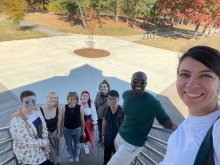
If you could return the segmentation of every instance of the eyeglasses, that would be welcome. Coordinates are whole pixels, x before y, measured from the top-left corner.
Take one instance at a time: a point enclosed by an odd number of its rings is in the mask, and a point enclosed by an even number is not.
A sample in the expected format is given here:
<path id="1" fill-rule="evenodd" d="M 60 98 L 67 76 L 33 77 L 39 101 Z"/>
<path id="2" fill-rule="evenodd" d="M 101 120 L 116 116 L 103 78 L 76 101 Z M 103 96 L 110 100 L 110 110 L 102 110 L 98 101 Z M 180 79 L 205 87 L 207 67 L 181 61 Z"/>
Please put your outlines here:
<path id="1" fill-rule="evenodd" d="M 34 104 L 36 103 L 36 99 L 34 98 L 27 100 L 23 100 L 23 103 L 27 105 Z"/>
<path id="2" fill-rule="evenodd" d="M 143 85 L 147 82 L 143 80 L 138 80 L 136 79 L 131 82 L 134 84 L 138 84 L 139 82 L 142 86 Z"/>

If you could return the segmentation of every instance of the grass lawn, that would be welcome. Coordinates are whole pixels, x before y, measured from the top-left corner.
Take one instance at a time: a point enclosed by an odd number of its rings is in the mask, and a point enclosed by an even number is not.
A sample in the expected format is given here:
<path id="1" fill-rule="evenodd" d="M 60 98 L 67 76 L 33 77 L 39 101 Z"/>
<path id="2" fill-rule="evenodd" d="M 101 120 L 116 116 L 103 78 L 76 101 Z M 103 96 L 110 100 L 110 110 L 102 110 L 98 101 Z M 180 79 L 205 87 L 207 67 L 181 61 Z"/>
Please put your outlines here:
<path id="1" fill-rule="evenodd" d="M 36 13 L 27 13 L 25 17 L 25 21 L 28 22 L 52 28 L 54 28 L 61 31 L 74 33 L 75 34 L 87 34 L 90 32 L 89 31 L 84 29 L 81 24 L 77 23 L 73 26 L 67 21 L 66 20 L 66 16 L 62 16 L 51 13 L 40 13 L 34 12 Z M 144 31 L 140 28 L 132 28 L 126 24 L 122 22 L 115 23 L 112 19 L 106 17 L 102 19 L 103 24 L 101 25 L 97 24 L 93 25 L 94 29 L 94 34 L 96 35 L 115 36 L 124 36 L 129 35 L 142 34 Z"/>
<path id="2" fill-rule="evenodd" d="M 1 21 L 0 24 L 0 41 L 5 41 L 16 40 L 27 39 L 36 38 L 49 37 L 45 34 L 43 34 L 34 30 L 17 30 L 15 26 L 5 21 Z"/>
<path id="3" fill-rule="evenodd" d="M 207 45 L 211 46 L 220 50 L 220 34 L 215 33 L 208 37 L 200 37 L 196 41 L 182 37 L 161 37 L 153 39 L 147 40 L 142 40 L 136 41 L 136 43 L 166 49 L 170 50 L 183 52 L 189 48 L 195 45 Z M 41 25 L 57 29 L 62 31 L 69 32 L 77 34 L 88 34 L 88 31 L 82 28 L 82 26 L 78 24 L 71 26 L 64 16 L 56 15 L 52 13 L 40 13 L 34 12 L 36 13 L 28 13 L 25 17 L 25 21 L 40 25 Z M 121 36 L 126 36 L 139 34 L 143 34 L 144 30 L 138 27 L 134 28 L 129 27 L 126 23 L 120 21 L 116 24 L 112 19 L 106 17 L 102 19 L 103 23 L 101 26 L 96 23 L 94 26 L 94 35 Z M 192 34 L 196 25 L 188 24 L 190 25 L 176 25 L 174 30 L 181 31 L 187 35 Z M 200 33 L 203 28 L 202 26 L 198 29 Z"/>
<path id="4" fill-rule="evenodd" d="M 141 34 L 143 33 L 143 31 L 139 29 L 134 29 L 130 27 L 111 26 L 106 25 L 102 25 L 102 27 L 100 28 L 94 28 L 93 34 L 97 35 L 112 36 L 125 36 Z M 86 34 L 90 33 L 86 30 L 81 28 L 81 24 L 77 29 L 77 24 L 74 28 L 68 29 L 58 29 L 66 32 L 70 32 L 78 34 Z"/>
<path id="5" fill-rule="evenodd" d="M 188 25 L 175 25 L 175 28 L 170 30 L 177 31 L 183 36 L 174 36 L 160 37 L 153 39 L 146 40 L 142 40 L 134 41 L 137 43 L 150 46 L 155 47 L 161 48 L 174 51 L 182 52 L 186 51 L 190 47 L 197 45 L 207 45 L 215 48 L 220 50 L 220 33 L 216 33 L 211 35 L 207 37 L 200 37 L 196 40 L 189 39 L 193 32 L 195 27 L 192 23 Z M 73 27 L 66 19 L 66 16 L 58 15 L 51 13 L 40 13 L 36 12 L 34 13 L 27 13 L 25 17 L 25 21 L 27 22 L 52 28 L 62 31 L 66 32 L 70 32 L 76 34 L 87 34 L 90 32 L 84 29 L 81 25 L 76 23 Z M 117 36 L 124 36 L 135 35 L 139 34 L 143 35 L 144 30 L 138 27 L 132 28 L 124 22 L 120 21 L 116 23 L 108 17 L 102 17 L 102 25 L 99 25 L 97 22 L 93 24 L 94 28 L 94 35 Z M 4 23 L 0 23 L 0 41 L 34 38 L 46 37 L 46 35 L 32 30 L 18 31 L 12 25 Z M 199 29 L 199 32 L 201 32 L 203 28 L 202 25 Z M 163 30 L 166 34 L 166 29 L 162 29 Z M 169 33 L 169 29 L 167 32 Z"/>
<path id="6" fill-rule="evenodd" d="M 184 52 L 189 48 L 196 45 L 203 45 L 210 46 L 219 50 L 220 50 L 220 33 L 216 33 L 206 37 L 200 37 L 196 40 L 180 38 L 176 38 L 176 39 L 169 37 L 160 37 L 152 39 L 146 40 L 142 40 L 134 41 L 137 43 L 154 47 L 170 50 L 180 52 Z"/>

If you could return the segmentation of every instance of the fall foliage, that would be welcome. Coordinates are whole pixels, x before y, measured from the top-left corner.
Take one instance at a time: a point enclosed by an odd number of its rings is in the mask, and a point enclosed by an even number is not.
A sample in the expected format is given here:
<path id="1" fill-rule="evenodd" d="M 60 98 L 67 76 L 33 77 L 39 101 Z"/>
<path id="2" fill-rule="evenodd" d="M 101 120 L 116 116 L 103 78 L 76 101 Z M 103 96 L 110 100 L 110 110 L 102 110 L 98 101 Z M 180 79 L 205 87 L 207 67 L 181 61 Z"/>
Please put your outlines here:
<path id="1" fill-rule="evenodd" d="M 8 15 L 8 19 L 12 21 L 15 25 L 19 25 L 22 20 L 23 20 L 25 13 L 26 7 L 27 9 L 27 4 L 25 0 L 3 0 L 3 4 L 5 8 L 4 12 Z"/>

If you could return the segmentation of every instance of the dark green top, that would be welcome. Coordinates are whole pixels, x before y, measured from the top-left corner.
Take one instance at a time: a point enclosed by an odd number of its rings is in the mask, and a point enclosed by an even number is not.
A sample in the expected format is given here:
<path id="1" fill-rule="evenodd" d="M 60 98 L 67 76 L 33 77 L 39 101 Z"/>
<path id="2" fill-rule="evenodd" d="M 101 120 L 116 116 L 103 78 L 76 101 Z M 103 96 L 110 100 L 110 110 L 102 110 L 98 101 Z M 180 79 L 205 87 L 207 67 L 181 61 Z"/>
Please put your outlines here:
<path id="1" fill-rule="evenodd" d="M 124 117 L 124 121 L 121 126 L 119 132 L 121 136 L 124 140 L 130 144 L 141 147 L 144 146 L 146 138 L 152 126 L 155 116 L 161 125 L 165 120 L 170 119 L 168 115 L 167 115 L 159 101 L 152 95 L 148 92 L 144 92 L 144 94 L 140 96 L 133 96 L 131 90 L 128 91 L 124 92 L 122 96 L 124 101 L 123 104 L 123 111 L 125 115 Z"/>

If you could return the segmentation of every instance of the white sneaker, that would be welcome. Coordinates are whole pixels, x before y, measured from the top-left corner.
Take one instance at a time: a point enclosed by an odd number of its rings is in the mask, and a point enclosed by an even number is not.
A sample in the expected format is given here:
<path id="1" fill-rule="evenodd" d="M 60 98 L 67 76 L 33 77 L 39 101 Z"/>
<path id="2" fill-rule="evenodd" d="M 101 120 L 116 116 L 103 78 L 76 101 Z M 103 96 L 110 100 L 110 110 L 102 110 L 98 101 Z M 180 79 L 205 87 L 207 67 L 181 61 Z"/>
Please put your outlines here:
<path id="1" fill-rule="evenodd" d="M 75 157 L 75 162 L 79 162 L 79 157 Z"/>
<path id="2" fill-rule="evenodd" d="M 89 153 L 89 148 L 87 144 L 84 144 L 84 150 L 86 155 L 90 154 Z"/>
<path id="3" fill-rule="evenodd" d="M 73 158 L 69 158 L 69 162 L 74 162 L 74 159 Z"/>

